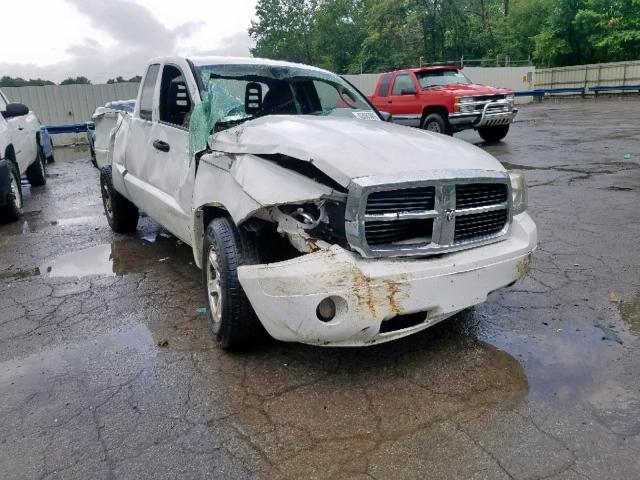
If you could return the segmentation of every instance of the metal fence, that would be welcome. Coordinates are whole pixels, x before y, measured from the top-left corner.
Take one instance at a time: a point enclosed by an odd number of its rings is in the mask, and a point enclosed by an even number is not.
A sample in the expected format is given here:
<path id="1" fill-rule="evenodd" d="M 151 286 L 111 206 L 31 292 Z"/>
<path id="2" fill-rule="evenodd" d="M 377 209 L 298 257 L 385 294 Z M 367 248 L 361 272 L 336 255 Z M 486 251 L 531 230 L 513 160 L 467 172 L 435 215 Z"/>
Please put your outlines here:
<path id="1" fill-rule="evenodd" d="M 58 85 L 35 87 L 5 87 L 1 89 L 10 101 L 23 103 L 29 106 L 36 114 L 42 123 L 46 125 L 62 125 L 79 124 L 89 121 L 93 113 L 98 106 L 103 106 L 110 101 L 136 98 L 139 85 L 138 83 L 119 83 L 115 84 L 87 85 Z M 85 134 L 63 134 L 54 136 L 54 142 L 57 146 L 86 141 Z"/>
<path id="2" fill-rule="evenodd" d="M 585 65 L 539 69 L 536 72 L 535 88 L 547 89 L 558 88 L 586 88 L 604 86 L 621 86 L 640 85 L 640 61 L 635 61 Z"/>

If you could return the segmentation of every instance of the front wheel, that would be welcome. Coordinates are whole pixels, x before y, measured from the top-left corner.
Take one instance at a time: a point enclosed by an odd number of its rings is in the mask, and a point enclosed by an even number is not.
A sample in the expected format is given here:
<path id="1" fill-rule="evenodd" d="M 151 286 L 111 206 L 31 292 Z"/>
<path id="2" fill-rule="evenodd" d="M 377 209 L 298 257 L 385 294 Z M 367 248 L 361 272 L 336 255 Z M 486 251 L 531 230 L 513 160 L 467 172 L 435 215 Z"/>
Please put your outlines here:
<path id="1" fill-rule="evenodd" d="M 111 166 L 106 166 L 101 169 L 100 174 L 100 183 L 104 209 L 109 225 L 114 232 L 121 233 L 130 233 L 136 230 L 139 218 L 139 213 L 138 209 L 135 205 L 114 189 L 112 182 L 112 173 Z"/>
<path id="2" fill-rule="evenodd" d="M 212 220 L 206 229 L 203 247 L 203 255 L 202 259 L 204 292 L 206 301 L 208 322 L 215 337 L 223 348 L 229 350 L 246 348 L 260 343 L 266 338 L 266 332 L 256 315 L 238 279 L 237 270 L 239 266 L 259 263 L 259 258 L 255 242 L 249 236 L 238 229 L 231 220 L 225 217 L 220 217 Z"/>
<path id="3" fill-rule="evenodd" d="M 488 143 L 492 143 L 500 141 L 505 138 L 508 133 L 510 125 L 505 125 L 496 126 L 488 127 L 481 127 L 477 130 L 479 134 L 484 141 Z"/>
<path id="4" fill-rule="evenodd" d="M 45 168 L 46 161 L 42 148 L 38 144 L 37 153 L 37 157 L 35 161 L 27 168 L 26 172 L 26 176 L 29 182 L 33 186 L 41 186 L 45 185 L 47 180 L 46 175 L 46 166 Z"/>
<path id="5" fill-rule="evenodd" d="M 23 199 L 22 195 L 19 171 L 16 165 L 10 162 L 8 170 L 9 177 L 9 190 L 6 197 L 4 205 L 0 209 L 0 220 L 5 221 L 14 221 L 19 219 L 23 213 Z"/>
<path id="6" fill-rule="evenodd" d="M 441 115 L 437 113 L 431 113 L 424 118 L 422 125 L 423 129 L 431 132 L 443 134 L 451 136 L 453 133 L 447 119 L 446 119 Z"/>

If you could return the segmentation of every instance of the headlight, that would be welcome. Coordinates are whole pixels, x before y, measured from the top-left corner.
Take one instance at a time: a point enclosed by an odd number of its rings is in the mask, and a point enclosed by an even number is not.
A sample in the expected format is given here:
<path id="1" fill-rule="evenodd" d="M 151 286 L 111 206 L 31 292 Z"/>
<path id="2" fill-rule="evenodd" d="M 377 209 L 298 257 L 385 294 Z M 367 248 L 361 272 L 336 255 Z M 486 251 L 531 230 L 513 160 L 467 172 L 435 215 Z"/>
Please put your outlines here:
<path id="1" fill-rule="evenodd" d="M 454 112 L 465 113 L 473 113 L 475 110 L 474 97 L 456 97 L 454 107 Z"/>
<path id="2" fill-rule="evenodd" d="M 513 214 L 516 215 L 524 212 L 527 208 L 528 196 L 526 182 L 523 174 L 515 172 L 510 172 L 509 174 L 511 183 L 512 193 L 512 202 Z"/>
<path id="3" fill-rule="evenodd" d="M 515 96 L 512 94 L 508 94 L 510 95 L 506 95 L 505 99 L 508 101 L 510 107 L 513 109 Z"/>

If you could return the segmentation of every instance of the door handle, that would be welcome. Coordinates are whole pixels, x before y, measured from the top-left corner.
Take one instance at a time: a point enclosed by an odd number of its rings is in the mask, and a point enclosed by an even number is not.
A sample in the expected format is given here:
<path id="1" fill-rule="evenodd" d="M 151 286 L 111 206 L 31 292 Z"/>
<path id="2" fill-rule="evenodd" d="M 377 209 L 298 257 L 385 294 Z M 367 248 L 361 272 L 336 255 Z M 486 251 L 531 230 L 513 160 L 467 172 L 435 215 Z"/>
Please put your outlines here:
<path id="1" fill-rule="evenodd" d="M 160 151 L 165 152 L 169 152 L 170 150 L 170 145 L 167 143 L 163 141 L 159 140 L 155 140 L 153 143 L 154 148 L 155 148 Z"/>
<path id="2" fill-rule="evenodd" d="M 24 127 L 18 127 L 19 132 L 20 131 L 24 130 Z"/>
<path id="3" fill-rule="evenodd" d="M 387 102 L 388 104 L 392 104 L 393 103 L 392 100 L 388 100 Z"/>

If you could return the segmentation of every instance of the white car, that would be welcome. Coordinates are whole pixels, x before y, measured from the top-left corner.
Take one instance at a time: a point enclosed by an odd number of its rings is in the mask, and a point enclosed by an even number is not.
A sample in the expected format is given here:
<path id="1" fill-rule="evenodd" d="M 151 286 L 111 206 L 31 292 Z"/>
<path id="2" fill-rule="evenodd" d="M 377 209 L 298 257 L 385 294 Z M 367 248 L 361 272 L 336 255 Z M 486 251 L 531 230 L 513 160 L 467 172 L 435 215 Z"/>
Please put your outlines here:
<path id="1" fill-rule="evenodd" d="M 167 58 L 152 59 L 141 86 L 133 114 L 122 116 L 118 127 L 111 130 L 112 164 L 101 169 L 101 188 L 106 215 L 114 232 L 135 231 L 140 209 L 193 248 L 195 263 L 202 268 L 203 290 L 211 329 L 225 349 L 252 345 L 267 333 L 276 339 L 320 345 L 363 346 L 391 340 L 422 330 L 482 301 L 497 289 L 513 284 L 527 272 L 537 243 L 536 226 L 527 213 L 526 186 L 522 176 L 509 173 L 491 154 L 460 140 L 387 122 L 359 91 L 334 73 L 303 65 L 250 58 Z"/>
<path id="2" fill-rule="evenodd" d="M 41 146 L 40 137 L 41 125 L 34 113 L 30 111 L 28 107 L 19 103 L 10 103 L 0 90 L 0 221 L 10 221 L 19 219 L 23 212 L 21 178 L 24 173 L 32 186 L 41 186 L 46 184 L 46 159 Z"/>

